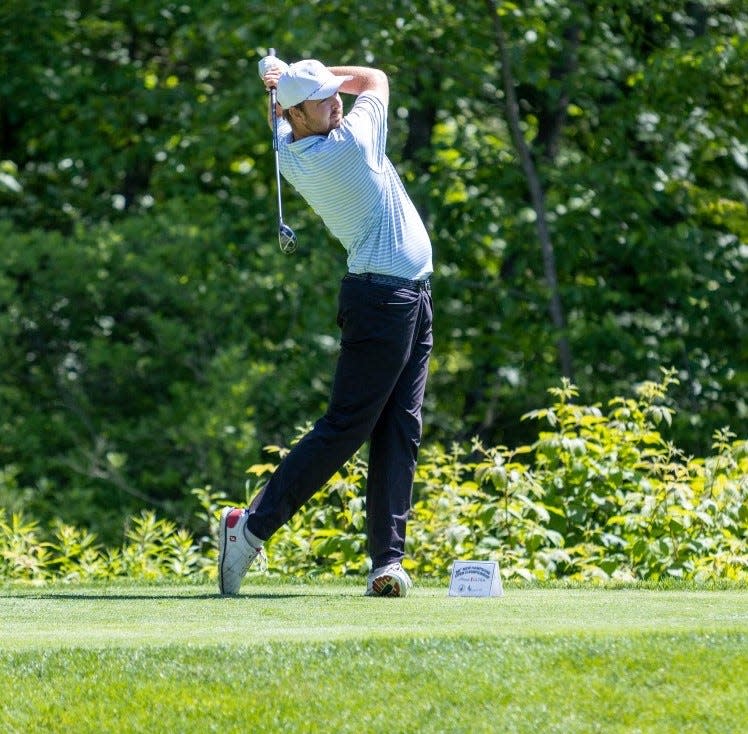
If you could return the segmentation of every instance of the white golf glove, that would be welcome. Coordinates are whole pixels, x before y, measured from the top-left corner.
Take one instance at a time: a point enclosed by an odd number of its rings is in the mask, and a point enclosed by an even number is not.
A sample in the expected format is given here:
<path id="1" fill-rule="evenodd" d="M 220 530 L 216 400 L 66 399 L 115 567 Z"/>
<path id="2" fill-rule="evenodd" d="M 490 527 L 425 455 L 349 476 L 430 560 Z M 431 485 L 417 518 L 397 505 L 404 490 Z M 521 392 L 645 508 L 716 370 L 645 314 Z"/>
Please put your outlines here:
<path id="1" fill-rule="evenodd" d="M 263 78 L 267 71 L 274 67 L 279 67 L 282 73 L 288 70 L 288 66 L 285 62 L 274 56 L 264 56 L 258 63 L 258 71 L 260 78 Z"/>

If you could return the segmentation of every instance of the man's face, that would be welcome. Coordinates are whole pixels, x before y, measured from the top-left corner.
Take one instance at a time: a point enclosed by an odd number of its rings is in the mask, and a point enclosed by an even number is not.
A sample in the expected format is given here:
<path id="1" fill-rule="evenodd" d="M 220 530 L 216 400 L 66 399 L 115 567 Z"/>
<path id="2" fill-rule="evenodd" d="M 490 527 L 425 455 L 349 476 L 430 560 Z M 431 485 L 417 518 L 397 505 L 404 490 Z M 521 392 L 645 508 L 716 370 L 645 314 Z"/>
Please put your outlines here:
<path id="1" fill-rule="evenodd" d="M 340 95 L 336 94 L 323 100 L 308 100 L 302 104 L 300 112 L 303 119 L 303 123 L 309 132 L 309 134 L 326 135 L 332 130 L 340 126 L 343 116 L 342 101 Z"/>

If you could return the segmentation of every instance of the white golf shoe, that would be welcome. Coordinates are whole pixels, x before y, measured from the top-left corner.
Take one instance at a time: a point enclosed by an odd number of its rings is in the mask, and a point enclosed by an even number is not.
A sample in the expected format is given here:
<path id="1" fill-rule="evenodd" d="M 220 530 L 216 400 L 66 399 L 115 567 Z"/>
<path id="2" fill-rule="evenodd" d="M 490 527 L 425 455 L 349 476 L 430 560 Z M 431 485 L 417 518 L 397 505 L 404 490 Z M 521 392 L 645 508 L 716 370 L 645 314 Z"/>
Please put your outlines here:
<path id="1" fill-rule="evenodd" d="M 234 595 L 238 593 L 242 581 L 248 569 L 257 556 L 262 552 L 262 546 L 255 546 L 250 543 L 245 534 L 245 528 L 247 520 L 247 513 L 246 509 L 226 507 L 222 510 L 219 527 L 219 545 L 218 572 L 219 590 L 222 595 Z"/>
<path id="2" fill-rule="evenodd" d="M 367 596 L 396 597 L 404 597 L 412 586 L 412 582 L 408 574 L 402 567 L 400 563 L 392 563 L 373 570 L 369 573 L 367 587 L 365 594 Z"/>

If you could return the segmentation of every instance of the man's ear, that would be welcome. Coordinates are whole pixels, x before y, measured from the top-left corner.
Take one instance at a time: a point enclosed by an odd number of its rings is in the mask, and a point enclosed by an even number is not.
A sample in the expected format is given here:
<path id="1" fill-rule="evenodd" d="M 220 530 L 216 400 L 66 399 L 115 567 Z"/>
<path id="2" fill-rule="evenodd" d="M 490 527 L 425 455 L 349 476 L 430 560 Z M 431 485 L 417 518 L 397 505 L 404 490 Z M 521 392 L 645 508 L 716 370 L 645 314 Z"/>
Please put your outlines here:
<path id="1" fill-rule="evenodd" d="M 288 115 L 292 122 L 297 122 L 303 119 L 303 111 L 301 106 L 290 107 L 287 111 Z"/>

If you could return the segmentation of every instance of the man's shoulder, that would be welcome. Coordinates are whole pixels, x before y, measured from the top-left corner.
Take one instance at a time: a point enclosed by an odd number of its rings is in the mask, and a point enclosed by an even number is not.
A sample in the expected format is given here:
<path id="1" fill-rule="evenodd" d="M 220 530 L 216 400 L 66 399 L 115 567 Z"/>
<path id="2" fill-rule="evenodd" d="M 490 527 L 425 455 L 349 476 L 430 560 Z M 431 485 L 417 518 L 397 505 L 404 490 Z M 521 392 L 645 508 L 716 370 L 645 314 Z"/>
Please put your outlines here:
<path id="1" fill-rule="evenodd" d="M 369 108 L 375 108 L 380 112 L 384 112 L 386 115 L 386 102 L 375 90 L 367 90 L 357 96 L 352 109 L 368 107 Z"/>
<path id="2" fill-rule="evenodd" d="M 387 124 L 387 111 L 385 102 L 376 92 L 366 91 L 358 95 L 350 111 L 345 117 L 345 124 L 355 136 L 358 131 L 368 139 L 373 134 L 375 138 L 386 132 Z"/>

